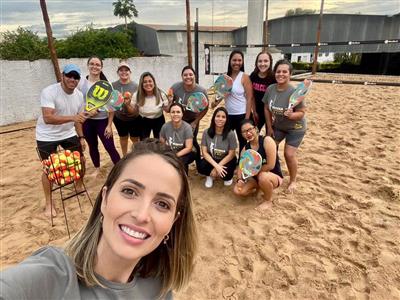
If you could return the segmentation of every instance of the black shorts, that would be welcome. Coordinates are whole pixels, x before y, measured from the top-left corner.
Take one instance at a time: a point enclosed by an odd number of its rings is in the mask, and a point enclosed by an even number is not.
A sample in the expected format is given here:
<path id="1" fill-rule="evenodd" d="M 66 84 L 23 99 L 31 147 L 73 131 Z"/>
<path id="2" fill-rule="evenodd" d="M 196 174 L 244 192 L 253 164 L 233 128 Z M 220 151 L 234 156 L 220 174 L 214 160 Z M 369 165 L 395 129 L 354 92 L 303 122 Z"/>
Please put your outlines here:
<path id="1" fill-rule="evenodd" d="M 141 117 L 139 116 L 134 119 L 132 119 L 128 121 L 126 121 L 119 119 L 115 116 L 114 115 L 113 122 L 114 124 L 120 137 L 128 137 L 126 136 L 135 137 L 140 137 L 142 136 L 141 123 Z"/>
<path id="2" fill-rule="evenodd" d="M 50 154 L 57 152 L 57 147 L 60 146 L 65 150 L 78 151 L 82 154 L 82 148 L 78 137 L 77 136 L 73 136 L 73 137 L 58 141 L 37 141 L 37 147 L 39 155 L 40 156 L 42 160 L 48 158 Z"/>

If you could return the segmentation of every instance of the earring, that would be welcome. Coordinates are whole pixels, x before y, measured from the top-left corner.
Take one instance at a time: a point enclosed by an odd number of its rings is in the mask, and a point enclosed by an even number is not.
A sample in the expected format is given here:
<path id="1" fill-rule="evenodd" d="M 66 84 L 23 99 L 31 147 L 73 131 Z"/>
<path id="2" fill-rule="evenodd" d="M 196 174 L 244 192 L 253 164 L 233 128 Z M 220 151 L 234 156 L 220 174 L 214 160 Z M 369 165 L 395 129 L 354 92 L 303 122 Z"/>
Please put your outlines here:
<path id="1" fill-rule="evenodd" d="M 163 242 L 166 246 L 168 239 L 169 241 L 169 235 L 168 234 L 164 236 L 164 238 Z"/>
<path id="2" fill-rule="evenodd" d="M 104 216 L 102 214 L 100 217 L 100 223 L 103 223 Z"/>

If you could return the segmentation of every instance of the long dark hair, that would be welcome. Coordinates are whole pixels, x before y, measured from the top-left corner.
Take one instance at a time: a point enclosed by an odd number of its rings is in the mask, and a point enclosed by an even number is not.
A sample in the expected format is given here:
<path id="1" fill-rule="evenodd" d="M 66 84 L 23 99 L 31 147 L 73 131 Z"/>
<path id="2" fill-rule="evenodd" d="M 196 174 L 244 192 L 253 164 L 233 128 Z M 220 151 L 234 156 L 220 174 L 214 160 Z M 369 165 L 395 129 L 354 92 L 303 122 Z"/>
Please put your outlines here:
<path id="1" fill-rule="evenodd" d="M 244 55 L 242 51 L 238 50 L 233 50 L 230 55 L 229 57 L 228 66 L 227 75 L 229 76 L 233 75 L 232 74 L 231 60 L 234 55 L 237 54 L 241 55 L 243 63 L 240 69 L 240 71 L 244 72 Z"/>
<path id="2" fill-rule="evenodd" d="M 212 117 L 209 129 L 207 130 L 207 134 L 211 137 L 209 138 L 214 138 L 214 137 L 216 133 L 215 119 L 218 112 L 222 111 L 225 113 L 226 117 L 226 122 L 224 126 L 222 135 L 224 140 L 226 139 L 228 135 L 230 130 L 230 126 L 228 117 L 228 113 L 226 109 L 223 107 L 218 107 L 214 112 Z"/>
<path id="3" fill-rule="evenodd" d="M 87 65 L 89 65 L 90 59 L 91 61 L 94 57 L 95 58 L 99 59 L 101 63 L 101 67 L 103 68 L 103 60 L 98 56 L 94 55 L 90 57 L 89 57 L 87 61 Z M 102 70 L 100 73 L 100 80 L 103 80 L 108 81 L 108 80 L 104 73 L 103 72 Z M 86 78 L 87 80 L 89 77 L 89 75 L 87 75 Z"/>
<path id="4" fill-rule="evenodd" d="M 270 65 L 267 71 L 266 82 L 269 78 L 269 80 L 274 79 L 274 74 L 272 66 L 273 66 L 273 59 L 271 53 L 270 53 L 267 51 L 263 51 L 257 54 L 255 61 L 255 67 L 252 73 L 251 72 L 251 77 L 253 74 L 257 76 L 260 71 L 257 65 L 257 61 L 258 61 L 260 55 L 265 54 L 267 54 L 269 58 L 270 62 Z"/>

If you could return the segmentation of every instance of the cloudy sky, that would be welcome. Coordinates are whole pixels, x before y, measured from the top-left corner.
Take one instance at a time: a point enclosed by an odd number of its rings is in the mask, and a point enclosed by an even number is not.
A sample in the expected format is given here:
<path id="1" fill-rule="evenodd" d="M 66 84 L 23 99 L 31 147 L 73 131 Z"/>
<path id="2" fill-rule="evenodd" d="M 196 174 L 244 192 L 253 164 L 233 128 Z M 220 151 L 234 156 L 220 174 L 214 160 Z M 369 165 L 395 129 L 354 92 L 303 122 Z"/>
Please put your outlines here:
<path id="1" fill-rule="evenodd" d="M 47 0 L 47 6 L 54 36 L 59 38 L 64 37 L 85 26 L 91 24 L 96 28 L 113 26 L 124 23 L 123 19 L 116 18 L 113 14 L 112 0 Z M 195 16 L 195 7 L 199 8 L 199 25 L 218 26 L 245 26 L 247 22 L 247 2 L 252 0 L 190 0 L 192 20 Z M 0 31 L 15 30 L 20 26 L 34 31 L 41 35 L 45 35 L 45 30 L 38 0 L 21 1 L 17 0 L 0 0 L 1 22 Z M 167 24 L 174 25 L 185 24 L 185 0 L 133 0 L 140 15 L 135 21 L 142 24 Z M 351 13 L 392 15 L 400 12 L 400 0 L 325 0 L 324 13 Z M 320 0 L 269 0 L 269 18 L 271 19 L 283 16 L 288 9 L 293 9 L 297 7 L 319 10 L 320 6 Z"/>

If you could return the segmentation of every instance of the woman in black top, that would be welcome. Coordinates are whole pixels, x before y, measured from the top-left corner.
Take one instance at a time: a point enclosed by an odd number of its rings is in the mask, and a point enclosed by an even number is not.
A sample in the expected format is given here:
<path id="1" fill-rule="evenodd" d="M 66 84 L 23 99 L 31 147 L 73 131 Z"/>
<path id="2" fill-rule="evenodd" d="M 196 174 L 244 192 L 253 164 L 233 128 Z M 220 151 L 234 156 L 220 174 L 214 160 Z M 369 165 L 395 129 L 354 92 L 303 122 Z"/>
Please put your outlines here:
<path id="1" fill-rule="evenodd" d="M 248 119 L 244 119 L 241 124 L 241 132 L 243 136 L 247 141 L 247 143 L 241 152 L 241 156 L 245 150 L 252 149 L 258 152 L 262 157 L 262 167 L 260 171 L 256 176 L 243 180 L 242 173 L 239 167 L 237 173 L 237 182 L 234 187 L 234 193 L 239 196 L 246 196 L 259 188 L 263 191 L 262 203 L 257 208 L 261 210 L 265 210 L 271 206 L 272 193 L 274 189 L 280 186 L 283 180 L 283 176 L 281 170 L 275 142 L 270 136 L 263 137 L 258 135 L 258 130 L 253 121 Z"/>
<path id="2" fill-rule="evenodd" d="M 265 123 L 264 104 L 262 100 L 266 90 L 268 86 L 276 82 L 276 80 L 272 70 L 273 61 L 272 57 L 270 53 L 266 51 L 261 51 L 257 56 L 255 62 L 255 67 L 254 71 L 250 74 L 250 79 L 252 83 L 253 91 L 253 105 L 252 109 L 254 120 L 259 130 L 263 127 Z"/>

